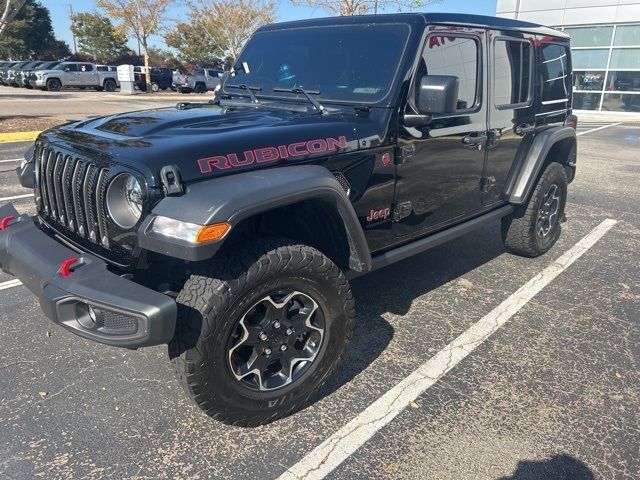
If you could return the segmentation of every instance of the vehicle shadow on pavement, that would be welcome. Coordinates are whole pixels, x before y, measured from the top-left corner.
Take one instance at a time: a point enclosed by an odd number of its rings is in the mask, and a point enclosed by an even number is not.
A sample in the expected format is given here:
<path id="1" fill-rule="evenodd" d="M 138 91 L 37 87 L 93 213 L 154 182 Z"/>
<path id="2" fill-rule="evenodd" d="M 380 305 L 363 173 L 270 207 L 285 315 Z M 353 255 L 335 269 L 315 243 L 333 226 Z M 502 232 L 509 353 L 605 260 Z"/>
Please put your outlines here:
<path id="1" fill-rule="evenodd" d="M 67 99 L 73 97 L 71 95 L 57 92 L 53 92 L 46 94 L 47 93 L 39 94 L 18 94 L 20 93 L 12 94 L 0 94 L 0 99 L 6 98 L 12 100 L 35 100 L 50 99 L 54 98 L 57 100 Z"/>
<path id="2" fill-rule="evenodd" d="M 558 454 L 549 459 L 537 461 L 527 460 L 518 462 L 517 468 L 513 474 L 507 477 L 501 477 L 497 480 L 592 480 L 596 478 L 593 473 L 586 464 L 566 454 Z"/>
<path id="3" fill-rule="evenodd" d="M 394 335 L 394 329 L 384 318 L 385 314 L 407 315 L 416 299 L 460 277 L 497 257 L 505 252 L 500 235 L 500 223 L 495 223 L 414 257 L 355 280 L 351 281 L 356 307 L 356 326 L 353 339 L 343 365 L 336 376 L 328 382 L 320 392 L 315 402 L 330 395 L 349 382 L 368 367 L 388 346 Z"/>

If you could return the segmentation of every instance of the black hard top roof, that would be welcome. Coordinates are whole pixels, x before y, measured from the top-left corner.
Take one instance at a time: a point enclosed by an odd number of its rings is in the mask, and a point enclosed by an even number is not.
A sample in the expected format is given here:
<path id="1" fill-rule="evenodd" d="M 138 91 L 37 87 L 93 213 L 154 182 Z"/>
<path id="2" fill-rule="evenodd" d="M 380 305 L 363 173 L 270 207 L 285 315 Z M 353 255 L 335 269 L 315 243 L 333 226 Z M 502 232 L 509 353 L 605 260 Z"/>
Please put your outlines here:
<path id="1" fill-rule="evenodd" d="M 399 13 L 395 14 L 386 14 L 336 17 L 327 17 L 270 24 L 259 29 L 258 31 L 266 31 L 290 28 L 335 25 L 368 24 L 401 23 L 444 24 L 522 31 L 568 39 L 569 35 L 559 30 L 538 24 L 512 19 L 498 17 L 477 15 L 448 13 Z"/>

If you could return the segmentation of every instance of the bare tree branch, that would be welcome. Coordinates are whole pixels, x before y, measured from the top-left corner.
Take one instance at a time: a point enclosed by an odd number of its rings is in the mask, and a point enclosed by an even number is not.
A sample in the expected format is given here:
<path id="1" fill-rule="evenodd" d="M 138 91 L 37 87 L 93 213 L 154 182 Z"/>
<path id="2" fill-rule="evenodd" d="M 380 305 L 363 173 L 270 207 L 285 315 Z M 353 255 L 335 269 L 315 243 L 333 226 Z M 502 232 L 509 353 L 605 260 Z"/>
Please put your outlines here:
<path id="1" fill-rule="evenodd" d="M 26 2 L 26 0 L 5 0 L 6 3 L 1 17 L 0 18 L 0 36 L 6 28 L 11 22 Z"/>
<path id="2" fill-rule="evenodd" d="M 423 7 L 432 4 L 439 3 L 443 0 L 292 0 L 293 5 L 304 5 L 316 8 L 320 8 L 334 15 L 343 16 L 361 15 L 369 13 L 376 13 L 377 8 L 395 7 L 400 11 L 404 9 Z"/>

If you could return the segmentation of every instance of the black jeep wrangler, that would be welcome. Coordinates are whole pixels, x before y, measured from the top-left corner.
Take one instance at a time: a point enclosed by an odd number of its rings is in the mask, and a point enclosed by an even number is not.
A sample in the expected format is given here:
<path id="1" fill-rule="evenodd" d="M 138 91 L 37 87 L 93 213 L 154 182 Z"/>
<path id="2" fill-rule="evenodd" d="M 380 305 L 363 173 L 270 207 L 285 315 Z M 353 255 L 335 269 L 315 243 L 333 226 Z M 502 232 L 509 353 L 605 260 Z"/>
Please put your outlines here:
<path id="1" fill-rule="evenodd" d="M 400 14 L 309 20 L 265 26 L 252 36 L 214 101 L 110 116 L 72 123 L 42 133 L 18 171 L 22 185 L 34 188 L 38 215 L 20 215 L 11 204 L 0 207 L 0 266 L 23 282 L 37 296 L 47 317 L 82 337 L 115 346 L 133 348 L 168 343 L 170 359 L 185 390 L 206 413 L 219 420 L 239 425 L 261 425 L 300 409 L 338 369 L 353 332 L 354 302 L 348 280 L 401 260 L 501 218 L 503 241 L 509 251 L 532 258 L 547 252 L 559 237 L 569 183 L 576 169 L 576 117 L 572 116 L 571 63 L 568 35 L 546 27 L 507 19 L 451 14 Z"/>

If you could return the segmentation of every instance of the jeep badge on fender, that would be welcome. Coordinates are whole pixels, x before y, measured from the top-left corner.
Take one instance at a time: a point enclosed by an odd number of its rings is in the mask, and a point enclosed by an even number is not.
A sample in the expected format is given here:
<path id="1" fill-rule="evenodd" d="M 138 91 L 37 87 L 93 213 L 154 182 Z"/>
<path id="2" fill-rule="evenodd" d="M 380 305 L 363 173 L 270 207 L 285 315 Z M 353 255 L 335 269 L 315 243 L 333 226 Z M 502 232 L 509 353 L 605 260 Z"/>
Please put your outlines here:
<path id="1" fill-rule="evenodd" d="M 568 186 L 576 174 L 576 117 L 572 115 L 570 36 L 554 29 L 510 19 L 454 14 L 408 14 L 315 19 L 264 26 L 254 33 L 211 101 L 78 121 L 42 132 L 18 170 L 21 184 L 34 190 L 37 215 L 19 214 L 11 204 L 0 206 L 0 268 L 20 279 L 39 300 L 45 315 L 68 331 L 97 342 L 130 349 L 165 343 L 178 379 L 191 399 L 211 417 L 234 425 L 259 426 L 302 409 L 340 367 L 354 333 L 354 303 L 349 280 L 421 252 L 491 222 L 502 222 L 502 239 L 508 251 L 530 257 L 543 255 L 560 237 Z"/>

